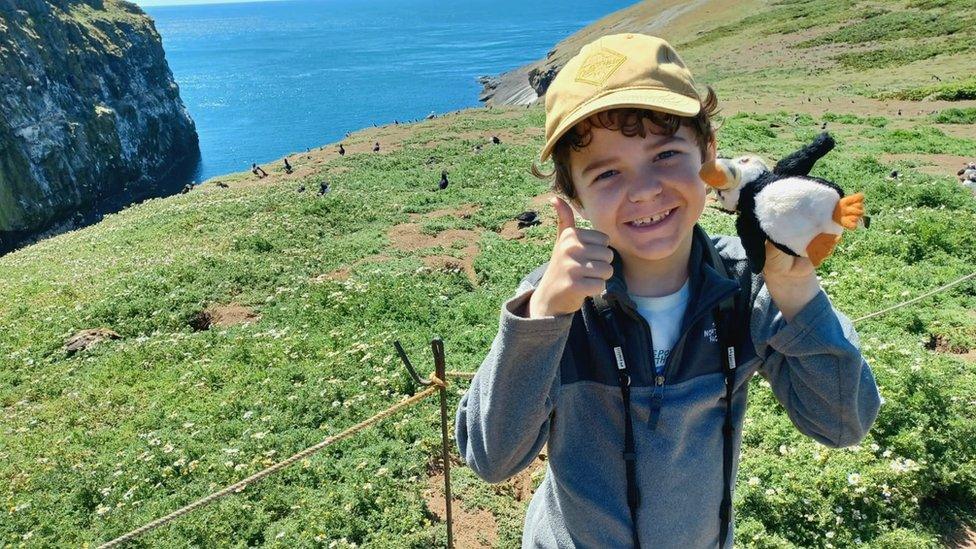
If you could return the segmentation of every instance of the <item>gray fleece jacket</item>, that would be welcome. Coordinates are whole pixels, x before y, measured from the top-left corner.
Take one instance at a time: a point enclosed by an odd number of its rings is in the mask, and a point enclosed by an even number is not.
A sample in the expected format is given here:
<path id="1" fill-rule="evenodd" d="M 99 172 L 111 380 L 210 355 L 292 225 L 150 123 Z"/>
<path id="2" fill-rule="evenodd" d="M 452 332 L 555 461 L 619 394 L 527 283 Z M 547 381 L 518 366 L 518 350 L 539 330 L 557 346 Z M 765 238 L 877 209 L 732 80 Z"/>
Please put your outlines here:
<path id="1" fill-rule="evenodd" d="M 776 397 L 801 432 L 830 447 L 844 447 L 860 442 L 876 418 L 881 401 L 872 372 L 858 350 L 858 337 L 847 317 L 834 309 L 822 291 L 787 324 L 773 302 L 760 275 L 751 275 L 739 238 L 722 236 L 711 238 L 731 278 L 723 277 L 704 260 L 705 249 L 695 239 L 689 261 L 691 296 L 678 339 L 665 366 L 664 380 L 654 380 L 650 329 L 627 296 L 619 256 L 614 259 L 614 272 L 606 291 L 616 297 L 626 360 L 632 376 L 631 396 L 637 459 L 637 477 L 641 498 L 637 518 L 640 541 L 644 548 L 705 548 L 719 545 L 723 435 L 726 390 L 712 310 L 719 302 L 743 288 L 752 288 L 740 322 L 748 323 L 749 333 L 737 351 L 737 376 L 733 395 L 734 467 L 736 473 L 750 378 L 757 372 L 768 380 Z M 543 264 L 521 282 L 515 296 L 502 306 L 499 330 L 487 355 L 457 410 L 456 437 L 461 455 L 477 475 L 491 483 L 504 481 L 528 466 L 547 443 L 549 456 L 545 478 L 529 504 L 522 539 L 523 547 L 560 548 L 611 548 L 632 546 L 631 518 L 626 499 L 626 480 L 623 450 L 624 412 L 614 358 L 589 299 L 578 313 L 534 319 L 519 316 L 547 266 Z M 657 417 L 656 426 L 649 421 L 653 408 Z"/>

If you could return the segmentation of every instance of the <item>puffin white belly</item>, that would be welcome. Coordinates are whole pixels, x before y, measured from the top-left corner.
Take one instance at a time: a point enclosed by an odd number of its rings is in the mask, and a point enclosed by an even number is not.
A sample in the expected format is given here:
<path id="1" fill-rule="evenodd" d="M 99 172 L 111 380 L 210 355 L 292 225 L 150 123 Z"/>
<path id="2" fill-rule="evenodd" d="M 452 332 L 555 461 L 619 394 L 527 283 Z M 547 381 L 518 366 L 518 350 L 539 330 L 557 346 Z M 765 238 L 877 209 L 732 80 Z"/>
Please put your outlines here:
<path id="1" fill-rule="evenodd" d="M 833 212 L 840 197 L 834 189 L 812 180 L 798 177 L 789 177 L 774 182 L 768 185 L 757 194 L 755 200 L 755 213 L 761 227 L 772 240 L 788 247 L 799 255 L 806 256 L 806 247 L 814 237 L 821 233 L 841 234 L 843 230 L 842 226 L 833 221 Z"/>

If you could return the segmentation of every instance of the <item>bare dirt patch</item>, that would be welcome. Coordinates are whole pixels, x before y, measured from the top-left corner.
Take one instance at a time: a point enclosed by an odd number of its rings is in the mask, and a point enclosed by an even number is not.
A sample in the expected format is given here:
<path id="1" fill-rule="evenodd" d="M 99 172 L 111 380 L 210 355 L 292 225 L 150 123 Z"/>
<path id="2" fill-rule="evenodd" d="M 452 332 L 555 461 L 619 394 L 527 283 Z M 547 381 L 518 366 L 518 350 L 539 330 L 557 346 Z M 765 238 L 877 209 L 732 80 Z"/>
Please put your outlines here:
<path id="1" fill-rule="evenodd" d="M 514 491 L 515 499 L 520 502 L 528 501 L 534 493 L 536 484 L 540 481 L 545 472 L 547 457 L 546 453 L 541 453 L 538 457 L 525 469 L 507 481 L 503 486 L 510 486 Z"/>
<path id="2" fill-rule="evenodd" d="M 945 546 L 951 549 L 976 549 L 976 530 L 966 525 L 962 525 L 949 535 L 943 539 Z"/>
<path id="3" fill-rule="evenodd" d="M 388 233 L 391 244 L 398 249 L 408 251 L 414 251 L 437 246 L 449 248 L 457 242 L 463 242 L 467 244 L 476 244 L 479 238 L 478 232 L 464 229 L 449 229 L 434 235 L 423 233 L 420 225 L 413 223 L 406 223 L 393 226 Z"/>
<path id="4" fill-rule="evenodd" d="M 458 273 L 463 271 L 473 286 L 477 286 L 477 275 L 473 263 L 478 251 L 477 245 L 470 245 L 462 250 L 463 258 L 459 259 L 451 256 L 443 255 L 435 255 L 425 256 L 421 258 L 424 264 L 430 269 L 448 273 Z"/>
<path id="5" fill-rule="evenodd" d="M 250 324 L 259 321 L 261 316 L 251 309 L 242 305 L 233 303 L 224 305 L 212 305 L 206 309 L 198 313 L 190 322 L 191 327 L 195 330 L 200 331 L 207 330 L 213 327 L 228 327 L 243 324 Z"/>
<path id="6" fill-rule="evenodd" d="M 420 256 L 421 260 L 430 268 L 447 272 L 459 268 L 464 271 L 473 285 L 477 285 L 477 276 L 473 263 L 479 251 L 478 245 L 479 233 L 473 230 L 459 229 L 449 229 L 434 235 L 424 234 L 417 223 L 406 223 L 392 227 L 388 233 L 391 244 L 398 249 L 406 251 L 417 251 L 439 246 L 448 249 L 454 248 L 456 243 L 466 244 L 461 251 L 462 258 L 457 258 L 441 254 L 437 255 Z"/>
<path id="7" fill-rule="evenodd" d="M 499 233 L 501 236 L 507 240 L 515 240 L 523 238 L 524 234 L 519 227 L 519 220 L 512 220 L 505 223 Z"/>
<path id="8" fill-rule="evenodd" d="M 960 355 L 963 354 L 968 354 L 972 351 L 966 347 L 952 344 L 947 338 L 939 334 L 931 334 L 929 340 L 926 344 L 925 347 L 930 350 L 941 353 L 947 353 Z"/>
<path id="9" fill-rule="evenodd" d="M 552 192 L 548 192 L 532 198 L 530 201 L 530 206 L 538 210 L 549 206 L 549 200 L 556 195 Z"/>
<path id="10" fill-rule="evenodd" d="M 455 545 L 460 548 L 470 548 L 493 547 L 498 538 L 496 518 L 489 511 L 482 509 L 465 509 L 462 501 L 453 494 L 452 501 L 452 519 Z M 494 486 L 498 493 L 506 492 L 511 493 L 517 502 L 527 502 L 534 494 L 534 487 L 544 474 L 547 456 L 543 451 L 526 469 L 505 482 Z M 428 479 L 428 484 L 424 494 L 428 509 L 442 523 L 446 516 L 446 507 L 444 493 L 444 475 L 439 463 L 431 464 L 431 469 Z M 452 459 L 452 467 L 456 467 L 459 463 Z"/>
<path id="11" fill-rule="evenodd" d="M 480 210 L 480 206 L 476 204 L 464 204 L 456 208 L 448 208 L 435 210 L 427 213 L 412 213 L 408 215 L 410 222 L 417 222 L 426 219 L 433 219 L 446 216 L 457 217 L 463 219 L 469 218 Z"/>
<path id="12" fill-rule="evenodd" d="M 850 114 L 862 117 L 881 116 L 888 118 L 895 123 L 899 121 L 917 122 L 916 118 L 921 117 L 927 119 L 927 115 L 949 108 L 976 107 L 976 101 L 933 101 L 881 100 L 860 96 L 839 96 L 828 97 L 811 94 L 809 102 L 805 97 L 767 97 L 759 99 L 739 99 L 735 98 L 723 99 L 721 103 L 723 115 L 729 116 L 742 112 L 768 113 L 784 110 L 809 114 L 816 118 L 821 116 L 828 111 L 835 114 Z"/>
<path id="13" fill-rule="evenodd" d="M 889 164 L 901 161 L 909 161 L 919 164 L 916 170 L 920 172 L 932 175 L 951 176 L 955 177 L 959 169 L 967 162 L 973 161 L 973 158 L 963 156 L 942 154 L 918 154 L 911 153 L 907 154 L 884 154 L 878 159 L 883 163 Z"/>
<path id="14" fill-rule="evenodd" d="M 455 546 L 461 548 L 487 548 L 494 547 L 498 537 L 498 527 L 494 515 L 489 511 L 482 509 L 465 509 L 462 501 L 456 497 L 452 497 L 452 521 Z M 446 521 L 446 499 L 444 495 L 444 476 L 441 471 L 428 478 L 428 487 L 425 491 L 424 496 L 427 502 L 427 507 L 437 520 L 442 523 Z"/>
<path id="15" fill-rule="evenodd" d="M 383 262 L 390 258 L 384 254 L 373 254 L 360 259 L 350 265 L 341 267 L 328 273 L 324 273 L 310 279 L 312 283 L 322 283 L 328 281 L 343 281 L 349 278 L 354 267 L 367 262 Z"/>
<path id="16" fill-rule="evenodd" d="M 976 124 L 940 124 L 935 126 L 948 135 L 955 137 L 969 139 L 976 139 Z M 973 161 L 971 157 L 968 161 Z"/>

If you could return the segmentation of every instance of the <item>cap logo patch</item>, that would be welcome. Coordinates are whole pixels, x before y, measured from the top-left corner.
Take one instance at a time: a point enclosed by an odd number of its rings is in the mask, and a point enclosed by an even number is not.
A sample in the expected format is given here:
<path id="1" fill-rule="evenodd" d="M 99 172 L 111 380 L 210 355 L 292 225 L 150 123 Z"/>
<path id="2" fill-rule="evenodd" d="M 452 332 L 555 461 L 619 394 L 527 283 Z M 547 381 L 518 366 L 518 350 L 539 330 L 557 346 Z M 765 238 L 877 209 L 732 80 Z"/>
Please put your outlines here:
<path id="1" fill-rule="evenodd" d="M 577 82 L 581 82 L 598 86 L 602 86 L 626 60 L 626 56 L 603 47 L 602 49 L 589 55 L 584 61 L 578 70 L 575 79 Z"/>

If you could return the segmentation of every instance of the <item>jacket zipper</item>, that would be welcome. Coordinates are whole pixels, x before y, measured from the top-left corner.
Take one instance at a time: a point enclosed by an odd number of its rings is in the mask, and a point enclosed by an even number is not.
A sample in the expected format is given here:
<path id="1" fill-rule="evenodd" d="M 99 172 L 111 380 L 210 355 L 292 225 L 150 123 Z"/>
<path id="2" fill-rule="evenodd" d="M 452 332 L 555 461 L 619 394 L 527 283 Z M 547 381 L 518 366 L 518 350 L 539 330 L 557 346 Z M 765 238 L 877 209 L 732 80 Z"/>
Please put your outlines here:
<path id="1" fill-rule="evenodd" d="M 649 325 L 642 315 L 628 309 L 628 314 L 640 322 L 650 348 L 651 366 L 654 376 L 654 390 L 651 397 L 648 425 L 652 431 L 656 429 L 660 415 L 663 402 L 663 393 L 666 377 L 670 375 L 673 363 L 674 352 L 670 353 L 664 365 L 663 373 L 659 375 L 653 362 L 653 340 Z M 698 313 L 690 322 L 672 349 L 682 348 L 692 327 L 719 302 L 738 291 L 738 287 L 721 295 L 709 302 L 708 306 L 702 308 L 702 312 Z"/>

